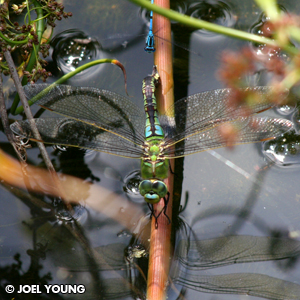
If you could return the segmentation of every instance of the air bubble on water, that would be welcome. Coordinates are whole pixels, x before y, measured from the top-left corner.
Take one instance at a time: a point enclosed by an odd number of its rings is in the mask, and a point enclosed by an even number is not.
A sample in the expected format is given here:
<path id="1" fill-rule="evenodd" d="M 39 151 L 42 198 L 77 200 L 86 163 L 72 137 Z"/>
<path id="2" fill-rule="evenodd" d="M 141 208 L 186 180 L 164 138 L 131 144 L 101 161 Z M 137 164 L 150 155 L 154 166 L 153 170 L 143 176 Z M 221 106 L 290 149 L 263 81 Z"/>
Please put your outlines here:
<path id="1" fill-rule="evenodd" d="M 124 179 L 124 184 L 123 189 L 129 196 L 134 197 L 141 197 L 139 191 L 139 185 L 142 179 L 141 177 L 140 170 L 134 170 L 134 171 L 128 174 Z"/>
<path id="2" fill-rule="evenodd" d="M 96 40 L 79 30 L 75 29 L 70 29 L 72 30 L 67 30 L 55 36 L 51 42 L 53 49 L 53 59 L 56 63 L 58 68 L 64 73 L 68 73 L 71 71 L 73 71 L 80 66 L 85 64 L 93 60 L 104 58 L 104 53 L 102 52 L 100 43 Z M 79 73 L 81 74 L 89 72 L 88 73 L 90 77 L 91 70 L 94 70 L 98 68 L 89 68 Z"/>
<path id="3" fill-rule="evenodd" d="M 263 146 L 263 152 L 264 156 L 274 162 L 277 166 L 286 167 L 300 167 L 300 135 L 295 132 L 296 131 L 292 131 L 287 133 L 283 136 L 264 143 Z"/>
<path id="4" fill-rule="evenodd" d="M 290 114 L 294 112 L 295 110 L 295 106 L 283 105 L 281 106 L 276 108 L 276 110 L 279 114 L 284 115 L 285 115 L 285 116 Z"/>

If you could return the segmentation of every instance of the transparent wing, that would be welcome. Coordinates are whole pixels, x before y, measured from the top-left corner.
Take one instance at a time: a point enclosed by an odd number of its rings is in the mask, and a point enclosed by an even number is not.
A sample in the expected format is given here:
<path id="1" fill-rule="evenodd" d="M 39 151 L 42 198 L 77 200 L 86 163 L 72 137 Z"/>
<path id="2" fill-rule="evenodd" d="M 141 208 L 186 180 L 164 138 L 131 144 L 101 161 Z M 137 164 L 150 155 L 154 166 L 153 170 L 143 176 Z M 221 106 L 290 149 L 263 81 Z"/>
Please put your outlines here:
<path id="1" fill-rule="evenodd" d="M 97 89 L 90 87 L 75 87 L 64 85 L 58 85 L 45 94 L 41 99 L 36 102 L 39 105 L 58 114 L 84 122 L 91 124 L 114 135 L 116 135 L 133 143 L 141 144 L 144 139 L 143 131 L 145 124 L 145 119 L 144 112 L 139 109 L 133 102 L 126 98 L 110 91 Z M 49 86 L 46 84 L 34 84 L 25 86 L 26 96 L 30 99 Z"/>
<path id="2" fill-rule="evenodd" d="M 141 158 L 143 152 L 141 146 L 133 143 L 117 135 L 112 134 L 98 127 L 96 122 L 96 126 L 88 124 L 85 120 L 78 120 L 67 118 L 41 118 L 37 119 L 33 119 L 42 137 L 42 141 L 46 143 L 77 147 L 99 151 L 130 158 Z M 15 134 L 34 140 L 31 131 L 29 121 L 25 120 L 26 121 L 17 121 L 11 125 L 11 128 Z"/>
<path id="3" fill-rule="evenodd" d="M 293 123 L 289 120 L 269 118 L 259 118 L 251 116 L 243 118 L 241 117 L 233 121 L 228 122 L 238 129 L 238 133 L 234 142 L 234 144 L 242 144 L 256 142 L 274 138 L 288 131 L 293 128 Z M 222 137 L 220 131 L 220 124 L 226 124 L 226 122 L 220 122 L 216 125 L 198 133 L 188 137 L 176 145 L 176 147 L 168 147 L 165 151 L 166 157 L 174 158 L 183 156 L 212 149 L 227 146 L 226 141 Z"/>
<path id="4" fill-rule="evenodd" d="M 168 109 L 166 116 L 158 116 L 165 131 L 166 141 L 173 144 L 181 140 L 197 133 L 201 133 L 213 127 L 218 123 L 226 122 L 237 118 L 243 115 L 245 108 L 241 106 L 235 107 L 230 106 L 229 103 L 231 101 L 230 97 L 232 90 L 227 88 L 204 92 L 181 99 Z M 243 89 L 245 91 L 255 92 L 257 96 L 256 103 L 249 106 L 253 114 L 267 109 L 273 106 L 266 99 L 267 94 L 271 91 L 271 87 L 262 86 L 260 87 L 254 87 Z M 176 121 L 176 129 L 175 126 L 175 121 L 173 118 L 169 118 L 168 115 L 172 115 L 173 110 L 177 114 Z"/>

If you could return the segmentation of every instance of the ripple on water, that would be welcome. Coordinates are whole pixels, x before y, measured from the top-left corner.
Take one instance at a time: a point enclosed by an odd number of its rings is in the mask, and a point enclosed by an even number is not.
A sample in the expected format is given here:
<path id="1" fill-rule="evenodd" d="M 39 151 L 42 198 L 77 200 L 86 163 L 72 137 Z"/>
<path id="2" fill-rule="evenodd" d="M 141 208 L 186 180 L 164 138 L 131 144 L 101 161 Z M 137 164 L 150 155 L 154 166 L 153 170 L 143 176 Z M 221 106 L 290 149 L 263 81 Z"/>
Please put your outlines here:
<path id="1" fill-rule="evenodd" d="M 229 4 L 223 1 L 218 1 L 212 0 L 210 1 L 201 1 L 193 3 L 187 10 L 186 14 L 194 18 L 225 27 L 231 28 L 235 26 L 237 19 L 233 13 L 232 9 Z M 204 35 L 206 37 L 211 37 L 220 36 L 219 34 L 209 31 L 202 29 L 197 31 L 200 35 Z"/>
<path id="2" fill-rule="evenodd" d="M 66 74 L 87 63 L 99 59 L 104 58 L 103 52 L 101 50 L 101 46 L 98 41 L 90 37 L 82 31 L 75 29 L 71 29 L 63 32 L 57 35 L 52 39 L 51 44 L 53 48 L 53 59 L 58 67 L 62 72 Z M 97 68 L 88 68 L 79 74 L 84 74 L 88 73 L 91 77 L 92 70 Z"/>
<path id="3" fill-rule="evenodd" d="M 209 22 L 215 24 L 232 28 L 236 24 L 237 18 L 233 13 L 230 5 L 223 1 L 209 0 L 207 1 L 202 1 L 194 2 L 191 4 L 186 3 L 186 1 L 177 1 L 171 4 L 171 9 L 182 14 L 201 20 Z M 194 30 L 200 35 L 204 37 L 211 37 L 222 36 L 222 35 L 203 29 L 198 30 Z M 149 26 L 149 18 L 150 14 L 146 9 L 141 9 L 139 13 L 141 17 L 144 21 L 145 25 Z M 174 24 L 178 22 L 170 20 Z"/>

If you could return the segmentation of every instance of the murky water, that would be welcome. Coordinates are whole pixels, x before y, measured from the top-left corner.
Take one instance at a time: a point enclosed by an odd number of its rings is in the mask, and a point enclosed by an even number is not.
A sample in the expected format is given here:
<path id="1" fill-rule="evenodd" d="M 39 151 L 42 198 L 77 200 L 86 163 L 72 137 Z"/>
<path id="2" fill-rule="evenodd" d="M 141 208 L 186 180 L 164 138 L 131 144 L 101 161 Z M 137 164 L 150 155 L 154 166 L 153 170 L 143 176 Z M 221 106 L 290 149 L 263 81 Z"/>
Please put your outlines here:
<path id="1" fill-rule="evenodd" d="M 187 191 L 189 196 L 187 206 L 180 216 L 192 231 L 188 235 L 182 230 L 177 232 L 177 242 L 170 276 L 176 285 L 169 288 L 168 299 L 176 299 L 180 290 L 184 291 L 186 299 L 248 299 L 250 294 L 251 299 L 299 299 L 300 273 L 299 257 L 300 251 L 299 193 L 300 157 L 299 137 L 296 132 L 282 138 L 263 144 L 237 146 L 234 150 L 220 149 L 188 156 L 175 170 L 177 180 L 175 185 L 184 200 Z M 2 283 L 12 282 L 15 286 L 24 282 L 30 284 L 84 284 L 88 292 L 70 297 L 65 294 L 59 299 L 101 299 L 104 294 L 105 298 L 134 299 L 143 298 L 145 283 L 134 264 L 138 263 L 142 271 L 147 269 L 147 242 L 142 248 L 139 244 L 148 240 L 147 228 L 142 221 L 131 228 L 141 239 L 136 239 L 132 232 L 106 216 L 87 207 L 84 202 L 76 208 L 73 217 L 63 208 L 59 200 L 47 196 L 33 195 L 9 186 L 2 186 L 1 191 L 1 258 L 0 263 Z M 142 109 L 141 81 L 152 69 L 153 57 L 143 51 L 148 23 L 147 13 L 125 0 L 87 1 L 68 0 L 63 2 L 67 11 L 73 11 L 73 18 L 59 24 L 55 30 L 52 67 L 58 77 L 89 61 L 100 58 L 116 58 L 126 66 L 129 96 Z M 224 49 L 235 50 L 249 44 L 203 30 L 193 31 L 172 23 L 174 31 L 175 75 L 175 99 L 196 93 L 223 87 L 217 78 L 220 54 Z M 104 153 L 89 154 L 77 149 L 62 151 L 47 147 L 58 172 L 74 175 L 124 197 L 124 204 L 115 207 L 116 211 L 131 216 L 127 203 L 132 203 L 150 213 L 142 198 L 137 195 L 139 161 L 112 156 Z M 171 3 L 177 10 L 219 24 L 247 31 L 257 30 L 262 19 L 262 14 L 252 1 L 229 1 L 180 1 Z M 93 67 L 72 79 L 67 83 L 79 86 L 93 86 L 109 90 L 125 95 L 122 72 L 112 64 Z M 265 115 L 290 119 L 297 123 L 297 107 L 268 111 Z M 281 8 L 289 12 L 300 13 L 300 6 L 298 1 L 280 1 Z M 34 146 L 28 153 L 29 163 L 44 165 Z M 259 75 L 248 79 L 263 86 L 269 78 L 261 69 Z M 5 136 L 1 135 L 2 148 L 6 151 L 12 153 Z M 27 271 L 32 277 L 32 283 L 24 276 Z M 255 45 L 251 45 L 253 51 L 261 51 Z M 8 299 L 7 294 L 3 294 L 3 299 Z M 42 202 L 32 202 L 33 198 Z M 40 206 L 35 203 L 47 203 Z"/>

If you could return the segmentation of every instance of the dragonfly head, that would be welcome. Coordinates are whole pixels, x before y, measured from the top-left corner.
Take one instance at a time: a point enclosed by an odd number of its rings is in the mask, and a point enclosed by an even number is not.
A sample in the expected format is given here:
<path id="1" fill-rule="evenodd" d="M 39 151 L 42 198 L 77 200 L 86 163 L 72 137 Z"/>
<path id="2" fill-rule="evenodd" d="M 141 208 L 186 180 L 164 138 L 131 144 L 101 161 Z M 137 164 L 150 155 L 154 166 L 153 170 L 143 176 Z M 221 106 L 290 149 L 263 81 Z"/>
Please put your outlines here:
<path id="1" fill-rule="evenodd" d="M 165 197 L 168 191 L 167 188 L 166 184 L 162 181 L 157 179 L 146 179 L 148 180 L 144 180 L 140 183 L 139 188 L 140 193 L 144 198 L 147 203 L 154 204 L 159 202 L 161 198 Z"/>

